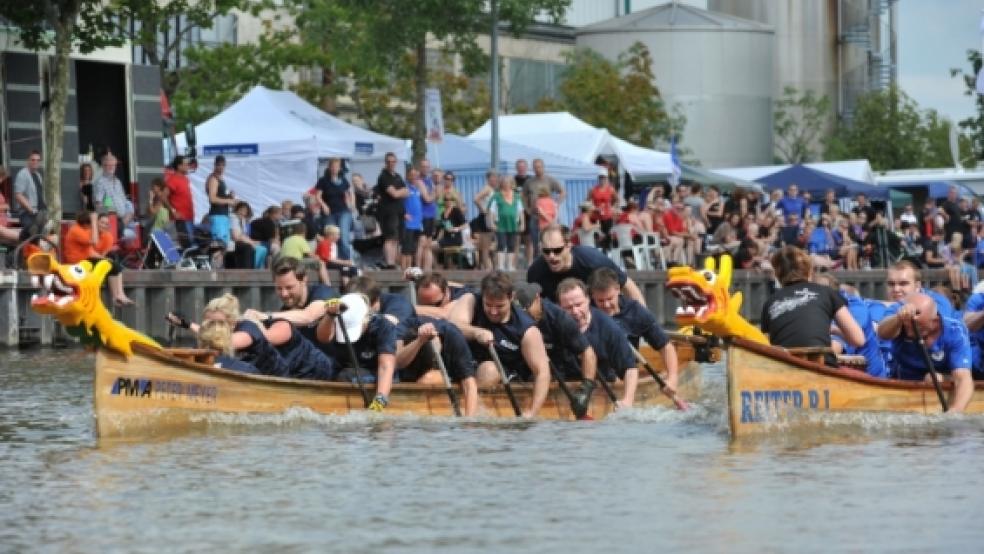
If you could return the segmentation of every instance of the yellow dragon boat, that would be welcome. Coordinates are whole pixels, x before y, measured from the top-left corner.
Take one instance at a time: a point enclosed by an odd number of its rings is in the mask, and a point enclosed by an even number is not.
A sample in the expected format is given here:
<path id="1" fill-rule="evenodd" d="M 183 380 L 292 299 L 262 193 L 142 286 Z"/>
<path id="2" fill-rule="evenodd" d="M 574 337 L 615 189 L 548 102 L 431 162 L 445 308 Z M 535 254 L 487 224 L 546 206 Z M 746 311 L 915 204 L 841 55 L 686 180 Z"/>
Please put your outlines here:
<path id="1" fill-rule="evenodd" d="M 213 367 L 215 352 L 197 349 L 162 348 L 158 343 L 114 320 L 100 300 L 100 287 L 111 266 L 108 262 L 81 262 L 73 266 L 60 265 L 48 254 L 37 254 L 30 259 L 27 266 L 40 293 L 31 300 L 34 311 L 55 317 L 69 333 L 96 350 L 94 397 L 97 432 L 100 437 L 136 436 L 177 431 L 205 421 L 210 413 L 243 414 L 274 414 L 301 407 L 320 414 L 343 414 L 364 409 L 362 394 L 355 384 L 291 379 L 242 373 Z M 387 413 L 446 416 L 454 414 L 446 389 L 441 386 L 404 383 L 394 385 Z M 695 346 L 706 350 L 705 338 L 673 335 L 680 365 L 679 392 L 683 398 L 696 398 L 700 391 L 700 371 Z M 487 417 L 515 417 L 504 387 L 496 386 L 480 389 L 480 415 Z M 548 419 L 574 419 L 568 400 L 554 382 L 538 417 Z M 673 405 L 650 376 L 641 378 L 634 403 L 639 406 Z M 600 389 L 594 393 L 589 411 L 595 419 L 614 411 L 614 406 Z M 532 393 L 532 384 L 516 383 L 511 386 L 520 404 L 526 406 Z M 665 369 L 660 353 L 644 346 L 642 353 L 658 373 Z M 622 395 L 621 385 L 614 385 L 616 395 Z M 369 384 L 370 397 L 375 390 Z"/>
<path id="2" fill-rule="evenodd" d="M 737 438 L 819 421 L 823 418 L 803 417 L 812 412 L 886 412 L 928 414 L 940 414 L 942 409 L 933 385 L 928 383 L 876 378 L 858 370 L 829 367 L 794 355 L 784 349 L 736 337 L 731 340 L 727 350 L 727 384 L 729 423 L 732 437 Z M 984 413 L 984 382 L 976 382 L 972 399 L 966 411 L 970 413 Z M 943 383 L 944 390 L 952 404 L 952 383 Z"/>

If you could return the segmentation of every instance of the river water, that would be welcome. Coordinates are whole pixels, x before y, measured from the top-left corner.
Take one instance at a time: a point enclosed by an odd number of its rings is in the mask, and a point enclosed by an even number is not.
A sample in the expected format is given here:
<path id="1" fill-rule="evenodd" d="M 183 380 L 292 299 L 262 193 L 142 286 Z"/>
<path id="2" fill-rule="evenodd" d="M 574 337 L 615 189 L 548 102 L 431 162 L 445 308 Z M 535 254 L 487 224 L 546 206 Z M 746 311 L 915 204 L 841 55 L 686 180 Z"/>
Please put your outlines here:
<path id="1" fill-rule="evenodd" d="M 598 422 L 463 421 L 366 416 L 326 417 L 298 411 L 276 416 L 214 419 L 205 430 L 151 441 L 102 443 L 93 435 L 91 356 L 73 348 L 0 352 L 0 552 L 645 552 L 654 551 L 731 552 L 929 551 L 978 552 L 984 550 L 984 417 L 844 416 L 829 419 L 821 429 L 741 443 L 729 442 L 724 407 L 722 366 L 706 366 L 704 392 L 687 414 L 659 408 L 629 411 Z"/>

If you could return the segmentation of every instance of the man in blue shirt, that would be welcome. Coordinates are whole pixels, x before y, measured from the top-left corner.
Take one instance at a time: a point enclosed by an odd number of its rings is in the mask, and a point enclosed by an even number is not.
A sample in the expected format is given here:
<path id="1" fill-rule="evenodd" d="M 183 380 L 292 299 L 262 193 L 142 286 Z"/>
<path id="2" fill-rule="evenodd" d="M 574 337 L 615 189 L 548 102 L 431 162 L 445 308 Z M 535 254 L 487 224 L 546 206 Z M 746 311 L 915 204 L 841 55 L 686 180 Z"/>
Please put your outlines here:
<path id="1" fill-rule="evenodd" d="M 618 284 L 617 275 L 608 268 L 601 268 L 592 273 L 587 284 L 594 306 L 616 321 L 626 333 L 631 344 L 637 349 L 642 338 L 654 349 L 661 353 L 667 373 L 666 382 L 668 388 L 675 391 L 678 383 L 678 360 L 675 348 L 653 314 L 637 302 L 622 295 Z"/>
<path id="2" fill-rule="evenodd" d="M 802 198 L 798 196 L 798 186 L 795 184 L 789 184 L 786 195 L 778 201 L 778 206 L 786 216 L 788 220 L 789 214 L 794 214 L 801 218 L 804 216 L 804 211 L 807 203 Z"/>
<path id="3" fill-rule="evenodd" d="M 545 228 L 540 235 L 541 256 L 537 257 L 530 266 L 527 273 L 527 282 L 540 284 L 544 298 L 557 301 L 557 286 L 563 280 L 570 277 L 577 278 L 583 282 L 587 280 L 592 272 L 601 267 L 607 267 L 615 271 L 618 276 L 620 285 L 627 296 L 645 305 L 645 299 L 635 282 L 616 266 L 614 262 L 597 249 L 571 245 L 569 230 L 559 225 L 554 224 Z"/>
<path id="4" fill-rule="evenodd" d="M 814 282 L 837 290 L 846 302 L 848 310 L 863 332 L 865 341 L 863 345 L 859 347 L 852 346 L 842 337 L 839 329 L 834 325 L 831 330 L 831 337 L 835 347 L 839 344 L 844 354 L 865 356 L 866 364 L 866 370 L 869 375 L 881 378 L 888 378 L 888 371 L 881 350 L 880 340 L 876 331 L 867 302 L 859 295 L 856 289 L 847 285 L 841 285 L 831 273 L 821 273 L 814 276 Z"/>
<path id="5" fill-rule="evenodd" d="M 466 294 L 456 301 L 449 318 L 473 345 L 473 354 L 478 363 L 477 374 L 480 386 L 501 383 L 499 371 L 491 359 L 490 346 L 494 348 L 507 373 L 512 372 L 534 382 L 530 404 L 523 413 L 523 417 L 534 417 L 542 406 L 547 396 L 551 379 L 549 364 L 541 333 L 530 316 L 514 304 L 514 292 L 512 280 L 506 272 L 492 271 L 482 279 L 479 294 Z"/>
<path id="6" fill-rule="evenodd" d="M 632 407 L 638 383 L 638 373 L 637 364 L 626 334 L 616 322 L 596 308 L 591 307 L 586 285 L 578 279 L 568 278 L 560 283 L 557 290 L 560 307 L 573 318 L 595 352 L 597 359 L 599 377 L 608 381 L 614 381 L 619 377 L 624 383 L 624 395 L 617 403 L 618 408 Z"/>
<path id="7" fill-rule="evenodd" d="M 951 303 L 946 297 L 934 290 L 923 287 L 920 270 L 911 262 L 907 260 L 901 260 L 888 268 L 886 284 L 888 291 L 889 301 L 895 303 L 887 307 L 885 317 L 893 316 L 901 306 L 904 299 L 914 293 L 922 293 L 931 297 L 935 302 L 940 315 L 950 318 L 954 317 L 954 310 Z"/>
<path id="8" fill-rule="evenodd" d="M 414 381 L 418 383 L 432 385 L 444 385 L 443 376 L 434 368 L 439 367 L 435 358 L 435 350 L 439 353 L 451 380 L 460 383 L 464 396 L 463 416 L 473 416 L 477 414 L 478 406 L 478 389 L 475 374 L 475 363 L 466 340 L 456 326 L 444 320 L 418 315 L 405 325 L 406 331 L 402 338 L 405 345 L 396 352 L 396 361 L 401 381 Z M 430 341 L 436 348 L 425 347 Z"/>
<path id="9" fill-rule="evenodd" d="M 405 330 L 403 326 L 410 318 L 416 315 L 414 307 L 406 296 L 399 294 L 382 292 L 381 288 L 371 276 L 363 275 L 351 280 L 346 287 L 346 293 L 361 293 L 367 297 L 374 312 L 381 314 L 397 327 L 398 334 L 402 336 Z"/>
<path id="10" fill-rule="evenodd" d="M 427 190 L 417 170 L 412 168 L 407 172 L 408 194 L 404 201 L 404 230 L 401 240 L 401 267 L 405 270 L 415 264 L 414 259 L 417 254 L 419 240 L 423 233 L 423 193 Z"/>
<path id="11" fill-rule="evenodd" d="M 895 316 L 886 320 L 879 326 L 878 333 L 882 338 L 892 339 L 893 362 L 892 376 L 901 379 L 931 382 L 930 370 L 949 373 L 954 385 L 949 412 L 963 412 L 970 401 L 975 387 L 971 374 L 972 362 L 972 353 L 966 329 L 962 322 L 938 314 L 935 303 L 932 298 L 924 294 L 916 293 L 907 297 Z M 927 367 L 922 347 L 916 337 L 913 325 L 916 321 L 934 368 Z"/>
<path id="12" fill-rule="evenodd" d="M 972 348 L 973 378 L 976 380 L 984 380 L 984 360 L 982 360 L 982 352 L 984 352 L 984 292 L 975 292 L 968 299 L 964 308 L 963 320 L 968 330 Z"/>

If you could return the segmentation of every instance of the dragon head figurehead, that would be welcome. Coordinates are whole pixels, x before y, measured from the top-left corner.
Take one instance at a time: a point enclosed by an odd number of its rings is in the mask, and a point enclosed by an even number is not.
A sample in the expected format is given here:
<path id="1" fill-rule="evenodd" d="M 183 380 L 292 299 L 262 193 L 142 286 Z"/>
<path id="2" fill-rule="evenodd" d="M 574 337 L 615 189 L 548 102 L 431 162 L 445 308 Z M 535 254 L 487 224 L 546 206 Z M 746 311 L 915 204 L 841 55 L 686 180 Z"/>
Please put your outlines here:
<path id="1" fill-rule="evenodd" d="M 767 340 L 760 330 L 749 323 L 740 315 L 742 296 L 741 292 L 729 293 L 732 276 L 732 261 L 729 255 L 720 256 L 720 266 L 715 273 L 715 259 L 709 256 L 705 262 L 705 268 L 698 270 L 683 265 L 669 269 L 667 286 L 668 290 L 682 302 L 676 311 L 675 320 L 679 326 L 696 326 L 705 331 L 720 337 L 728 337 L 737 336 L 758 342 L 768 344 Z"/>
<path id="2" fill-rule="evenodd" d="M 39 253 L 28 258 L 27 267 L 32 276 L 32 283 L 40 292 L 32 296 L 31 308 L 38 313 L 52 316 L 65 326 L 69 333 L 76 336 L 87 346 L 106 346 L 127 356 L 132 354 L 131 342 L 136 342 L 159 347 L 155 341 L 114 320 L 102 302 L 100 292 L 102 284 L 112 267 L 110 262 L 102 260 L 96 262 L 82 261 L 74 265 L 60 265 L 51 254 Z"/>

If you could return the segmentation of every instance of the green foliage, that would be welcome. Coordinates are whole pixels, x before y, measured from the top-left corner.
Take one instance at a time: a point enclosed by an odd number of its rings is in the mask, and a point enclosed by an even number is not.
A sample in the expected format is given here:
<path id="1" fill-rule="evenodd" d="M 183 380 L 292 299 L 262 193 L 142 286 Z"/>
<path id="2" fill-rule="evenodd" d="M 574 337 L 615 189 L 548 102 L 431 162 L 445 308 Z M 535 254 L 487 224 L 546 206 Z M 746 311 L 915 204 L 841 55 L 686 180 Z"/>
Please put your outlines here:
<path id="1" fill-rule="evenodd" d="M 641 42 L 636 42 L 613 63 L 591 49 L 577 49 L 567 58 L 570 67 L 562 79 L 560 100 L 544 99 L 537 105 L 537 109 L 564 109 L 594 126 L 606 128 L 614 135 L 644 147 L 653 147 L 658 143 L 668 143 L 671 135 L 680 136 L 685 125 L 685 117 L 679 113 L 668 113 L 652 72 L 652 60 L 649 50 Z"/>
<path id="2" fill-rule="evenodd" d="M 976 77 L 982 68 L 982 62 L 981 53 L 977 50 L 967 50 L 967 60 L 970 65 L 970 72 L 961 74 L 960 69 L 954 68 L 950 70 L 952 78 L 958 76 L 964 81 L 966 87 L 965 95 L 973 97 L 977 111 L 976 115 L 967 118 L 959 122 L 959 127 L 969 134 L 972 145 L 974 158 L 978 160 L 984 159 L 984 95 L 978 94 L 976 90 Z"/>
<path id="3" fill-rule="evenodd" d="M 122 44 L 122 38 L 115 35 L 112 13 L 104 9 L 101 0 L 34 0 L 22 1 L 0 2 L 0 16 L 18 28 L 19 38 L 28 48 L 38 51 L 47 49 L 55 46 L 58 33 L 64 32 L 71 42 L 67 44 L 83 53 L 88 53 L 103 47 Z"/>
<path id="4" fill-rule="evenodd" d="M 782 97 L 774 102 L 774 134 L 779 163 L 797 164 L 816 161 L 820 155 L 815 150 L 819 145 L 822 134 L 827 126 L 827 120 L 831 107 L 831 101 L 827 95 L 819 96 L 812 89 L 802 93 L 794 87 L 788 86 L 784 88 Z"/>
<path id="5" fill-rule="evenodd" d="M 867 158 L 876 171 L 927 167 L 942 167 L 952 165 L 949 153 L 949 122 L 944 120 L 934 111 L 921 112 L 918 104 L 894 85 L 885 90 L 872 91 L 859 98 L 851 124 L 841 126 L 831 137 L 827 144 L 826 159 L 848 159 Z"/>

